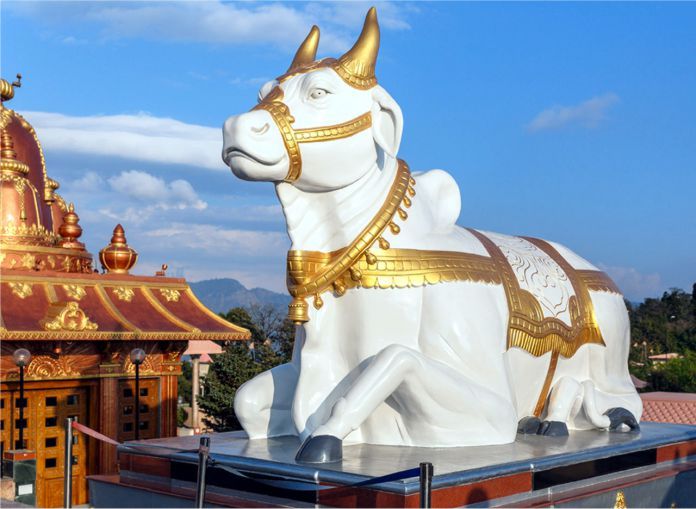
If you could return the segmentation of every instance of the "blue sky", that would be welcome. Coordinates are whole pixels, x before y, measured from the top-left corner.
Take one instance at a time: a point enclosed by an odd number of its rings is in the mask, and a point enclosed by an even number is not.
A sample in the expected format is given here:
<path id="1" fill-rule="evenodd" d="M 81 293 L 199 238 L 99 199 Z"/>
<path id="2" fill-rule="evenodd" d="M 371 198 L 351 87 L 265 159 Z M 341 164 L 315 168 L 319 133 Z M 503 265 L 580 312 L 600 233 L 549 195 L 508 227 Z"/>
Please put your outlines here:
<path id="1" fill-rule="evenodd" d="M 689 290 L 696 279 L 696 35 L 696 3 L 425 3 L 376 3 L 383 33 L 377 72 L 379 81 L 401 105 L 406 119 L 401 154 L 415 170 L 442 168 L 453 174 L 463 193 L 459 224 L 506 233 L 532 235 L 564 243 L 611 274 L 631 300 L 639 300 L 676 286 Z M 130 242 L 142 255 L 135 272 L 151 273 L 162 263 L 169 263 L 170 273 L 194 280 L 234 276 L 247 285 L 284 289 L 284 256 L 288 245 L 282 215 L 271 184 L 247 184 L 234 178 L 220 160 L 221 124 L 229 115 L 250 109 L 262 82 L 284 72 L 297 46 L 314 22 L 322 28 L 321 56 L 336 56 L 352 44 L 369 3 L 197 3 L 1 2 L 1 74 L 8 80 L 21 71 L 25 83 L 9 105 L 33 122 L 43 142 L 50 175 L 61 182 L 60 194 L 76 204 L 88 247 L 94 254 L 107 243 L 114 224 L 122 222 Z"/>

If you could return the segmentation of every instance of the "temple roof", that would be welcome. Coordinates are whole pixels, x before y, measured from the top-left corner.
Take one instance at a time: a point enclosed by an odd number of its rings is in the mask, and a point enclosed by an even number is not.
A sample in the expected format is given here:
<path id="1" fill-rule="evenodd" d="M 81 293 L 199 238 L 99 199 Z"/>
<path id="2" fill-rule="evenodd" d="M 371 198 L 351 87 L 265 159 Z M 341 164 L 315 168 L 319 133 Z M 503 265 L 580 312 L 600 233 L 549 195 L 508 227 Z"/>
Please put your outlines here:
<path id="1" fill-rule="evenodd" d="M 115 340 L 119 339 L 160 340 L 229 340 L 248 339 L 250 332 L 223 319 L 205 307 L 196 297 L 184 279 L 156 276 L 152 277 L 115 274 L 85 274 L 25 271 L 1 271 L 0 279 L 0 340 Z"/>
<path id="2" fill-rule="evenodd" d="M 0 273 L 0 340 L 112 340 L 116 339 L 161 340 L 236 340 L 250 338 L 249 331 L 224 320 L 208 309 L 197 299 L 184 279 L 165 277 L 166 265 L 154 276 L 139 276 L 128 274 L 138 260 L 138 253 L 128 245 L 122 226 L 117 224 L 109 243 L 98 253 L 103 275 L 95 269 L 93 256 L 79 240 L 83 232 L 72 203 L 68 205 L 56 192 L 59 183 L 48 176 L 43 154 L 37 133 L 25 119 L 4 104 L 13 98 L 22 77 L 18 74 L 18 80 L 12 83 L 0 78 Z"/>

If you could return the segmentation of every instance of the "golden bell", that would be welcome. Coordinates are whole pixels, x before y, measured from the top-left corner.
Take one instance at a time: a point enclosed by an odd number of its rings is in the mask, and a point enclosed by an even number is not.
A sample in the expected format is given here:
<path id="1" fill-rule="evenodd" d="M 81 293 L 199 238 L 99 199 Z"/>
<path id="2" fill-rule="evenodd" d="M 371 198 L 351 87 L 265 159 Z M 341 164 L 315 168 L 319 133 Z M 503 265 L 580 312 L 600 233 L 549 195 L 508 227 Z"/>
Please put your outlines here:
<path id="1" fill-rule="evenodd" d="M 308 306 L 305 300 L 301 298 L 295 297 L 288 306 L 288 319 L 296 324 L 300 325 L 305 322 L 309 321 Z"/>

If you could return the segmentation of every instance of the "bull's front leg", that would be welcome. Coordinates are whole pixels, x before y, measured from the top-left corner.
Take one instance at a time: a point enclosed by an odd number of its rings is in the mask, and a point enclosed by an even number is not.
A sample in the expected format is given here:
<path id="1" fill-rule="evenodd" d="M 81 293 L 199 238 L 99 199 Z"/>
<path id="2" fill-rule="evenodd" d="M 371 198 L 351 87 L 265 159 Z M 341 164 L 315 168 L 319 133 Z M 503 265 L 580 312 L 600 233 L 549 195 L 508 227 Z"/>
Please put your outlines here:
<path id="1" fill-rule="evenodd" d="M 420 353 L 398 345 L 391 345 L 379 352 L 342 398 L 335 403 L 330 417 L 325 424 L 318 427 L 310 437 L 305 440 L 295 457 L 297 461 L 305 463 L 324 463 L 342 460 L 342 440 L 351 432 L 359 427 L 396 389 L 416 366 Z"/>
<path id="2" fill-rule="evenodd" d="M 302 445 L 296 456 L 297 461 L 307 463 L 324 463 L 342 460 L 342 441 L 350 433 L 362 425 L 384 401 L 393 395 L 410 409 L 409 415 L 401 414 L 412 442 L 448 445 L 468 445 L 480 443 L 480 433 L 485 433 L 491 443 L 505 443 L 514 440 L 516 429 L 516 416 L 514 408 L 508 397 L 496 393 L 479 380 L 475 380 L 413 349 L 398 345 L 390 345 L 378 353 L 345 394 L 333 407 L 330 418 L 313 433 Z M 433 421 L 437 421 L 437 427 L 429 426 Z"/>

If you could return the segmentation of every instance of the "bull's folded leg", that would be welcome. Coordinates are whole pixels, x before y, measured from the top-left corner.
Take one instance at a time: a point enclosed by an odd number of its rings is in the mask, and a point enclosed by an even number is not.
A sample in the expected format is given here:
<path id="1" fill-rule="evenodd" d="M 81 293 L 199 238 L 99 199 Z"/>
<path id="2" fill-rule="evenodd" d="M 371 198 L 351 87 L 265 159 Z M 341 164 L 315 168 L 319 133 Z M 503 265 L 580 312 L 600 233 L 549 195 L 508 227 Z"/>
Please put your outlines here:
<path id="1" fill-rule="evenodd" d="M 616 407 L 608 410 L 603 414 L 610 418 L 610 422 L 609 431 L 621 431 L 622 425 L 627 425 L 631 432 L 640 432 L 640 427 L 638 421 L 631 412 L 624 408 Z"/>
<path id="2" fill-rule="evenodd" d="M 474 381 L 438 362 L 428 358 L 418 351 L 399 345 L 391 345 L 379 352 L 343 396 L 334 405 L 330 418 L 313 432 L 300 449 L 296 459 L 300 461 L 312 461 L 339 457 L 338 445 L 351 432 L 360 427 L 377 408 L 398 390 L 413 412 L 412 422 L 407 414 L 401 414 L 413 444 L 420 442 L 431 444 L 438 441 L 450 445 L 469 445 L 468 441 L 481 441 L 475 435 L 485 434 L 492 443 L 503 443 L 514 440 L 516 418 L 514 409 L 510 401 L 492 391 L 487 387 Z M 439 437 L 433 437 L 432 428 L 423 427 L 423 408 L 429 409 L 425 414 L 438 416 L 441 433 Z M 464 415 L 476 415 L 478 419 L 464 419 Z M 419 431 L 428 428 L 428 433 Z"/>

